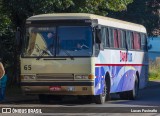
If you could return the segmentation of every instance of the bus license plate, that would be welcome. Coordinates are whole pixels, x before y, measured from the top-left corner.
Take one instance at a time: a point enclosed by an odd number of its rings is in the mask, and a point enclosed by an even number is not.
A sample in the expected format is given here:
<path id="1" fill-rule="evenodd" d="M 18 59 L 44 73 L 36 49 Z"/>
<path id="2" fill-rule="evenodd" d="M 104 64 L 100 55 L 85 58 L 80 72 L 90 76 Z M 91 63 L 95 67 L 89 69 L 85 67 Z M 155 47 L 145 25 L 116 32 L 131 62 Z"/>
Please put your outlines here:
<path id="1" fill-rule="evenodd" d="M 75 91 L 75 87 L 71 86 L 70 86 L 66 89 L 69 91 Z"/>
<path id="2" fill-rule="evenodd" d="M 60 91 L 61 90 L 61 86 L 53 86 L 49 87 L 50 91 Z"/>

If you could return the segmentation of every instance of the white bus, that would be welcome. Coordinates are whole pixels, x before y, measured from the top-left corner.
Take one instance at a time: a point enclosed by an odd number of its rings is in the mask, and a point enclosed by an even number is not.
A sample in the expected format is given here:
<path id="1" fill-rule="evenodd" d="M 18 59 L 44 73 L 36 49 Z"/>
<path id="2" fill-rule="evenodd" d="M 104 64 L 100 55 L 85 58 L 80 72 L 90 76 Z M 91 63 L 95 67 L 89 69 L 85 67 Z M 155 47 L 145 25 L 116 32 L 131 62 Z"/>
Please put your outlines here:
<path id="1" fill-rule="evenodd" d="M 110 93 L 118 93 L 122 99 L 135 99 L 138 94 L 138 89 L 144 88 L 146 86 L 148 79 L 148 61 L 146 28 L 140 25 L 115 19 L 91 14 L 79 13 L 55 13 L 53 14 L 45 14 L 33 16 L 26 20 L 26 36 L 23 40 L 23 51 L 20 59 L 21 67 L 21 82 L 22 90 L 27 94 L 35 94 L 39 95 L 39 100 L 42 102 L 47 102 L 49 94 L 54 96 L 52 97 L 67 95 L 91 96 L 96 104 L 102 104 L 109 99 Z"/>

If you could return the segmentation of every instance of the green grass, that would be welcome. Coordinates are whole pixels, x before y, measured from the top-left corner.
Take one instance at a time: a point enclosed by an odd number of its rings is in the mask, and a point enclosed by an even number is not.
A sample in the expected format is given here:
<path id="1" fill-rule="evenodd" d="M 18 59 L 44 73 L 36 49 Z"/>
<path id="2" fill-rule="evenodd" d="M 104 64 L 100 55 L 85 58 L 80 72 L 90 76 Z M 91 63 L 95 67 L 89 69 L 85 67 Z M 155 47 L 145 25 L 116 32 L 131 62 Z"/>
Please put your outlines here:
<path id="1" fill-rule="evenodd" d="M 158 64 L 156 62 L 152 62 L 151 64 L 150 62 L 149 69 L 149 80 L 160 80 L 160 65 L 156 65 Z"/>

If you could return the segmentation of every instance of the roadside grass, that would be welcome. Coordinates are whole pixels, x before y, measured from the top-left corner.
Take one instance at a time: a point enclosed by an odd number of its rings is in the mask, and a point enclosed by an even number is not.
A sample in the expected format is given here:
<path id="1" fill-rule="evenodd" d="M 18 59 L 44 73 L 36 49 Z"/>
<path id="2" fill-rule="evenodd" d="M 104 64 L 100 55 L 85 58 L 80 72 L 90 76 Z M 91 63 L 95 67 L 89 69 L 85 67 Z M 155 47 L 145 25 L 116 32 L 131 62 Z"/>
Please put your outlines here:
<path id="1" fill-rule="evenodd" d="M 154 62 L 150 62 L 149 65 L 149 79 L 150 81 L 155 80 L 160 80 L 160 65 L 158 65 L 158 62 L 157 64 L 155 60 Z"/>

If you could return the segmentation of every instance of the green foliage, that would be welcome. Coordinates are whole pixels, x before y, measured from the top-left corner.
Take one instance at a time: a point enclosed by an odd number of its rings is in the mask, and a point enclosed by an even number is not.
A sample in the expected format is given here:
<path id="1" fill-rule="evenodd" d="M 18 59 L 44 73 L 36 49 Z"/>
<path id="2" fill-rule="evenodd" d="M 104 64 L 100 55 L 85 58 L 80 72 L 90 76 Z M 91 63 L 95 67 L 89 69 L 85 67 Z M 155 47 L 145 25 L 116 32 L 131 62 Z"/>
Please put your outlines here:
<path id="1" fill-rule="evenodd" d="M 0 25 L 0 56 L 3 60 L 3 63 L 6 69 L 7 69 L 11 68 L 13 60 L 13 55 L 14 45 L 13 47 L 14 43 L 14 33 L 13 33 L 11 20 L 6 16 L 8 15 L 2 15 L 1 13 L 0 22 L 1 22 Z"/>
<path id="2" fill-rule="evenodd" d="M 11 20 L 6 13 L 7 12 L 2 12 L 3 10 L 1 6 L 0 7 L 0 23 L 1 21 L 0 26 L 0 53 L 1 57 L 4 56 L 5 56 L 9 53 L 13 51 L 11 51 L 13 44 L 13 32 L 12 28 L 13 26 Z"/>
<path id="3" fill-rule="evenodd" d="M 7 15 L 4 15 L 0 14 L 1 15 L 0 20 L 1 24 L 0 22 L 0 36 L 5 35 L 6 35 L 7 31 L 9 31 L 9 25 L 11 24 L 11 20 L 9 19 Z"/>
<path id="4" fill-rule="evenodd" d="M 7 12 L 4 12 L 2 5 L 2 1 L 0 0 L 0 37 L 2 37 L 2 35 L 6 35 L 6 34 L 9 30 L 10 32 L 9 27 L 11 23 L 11 21 L 6 13 Z"/>
<path id="5" fill-rule="evenodd" d="M 127 5 L 133 2 L 133 0 L 108 0 L 107 4 L 108 2 L 107 7 L 111 10 L 115 11 L 119 11 L 126 10 L 127 9 Z"/>
<path id="6" fill-rule="evenodd" d="M 146 27 L 149 34 L 150 35 L 152 35 L 152 31 L 156 28 L 159 28 L 160 18 L 158 12 L 158 6 L 159 8 L 158 0 L 134 0 L 134 2 L 132 4 L 128 5 L 128 7 L 126 11 L 118 12 L 114 12 L 110 11 L 109 16 L 111 17 L 120 19 L 136 23 L 144 25 Z"/>
<path id="7" fill-rule="evenodd" d="M 106 15 L 107 13 L 107 9 L 113 10 L 116 11 L 121 11 L 126 9 L 128 4 L 132 3 L 133 0 L 2 0 L 4 8 L 10 13 L 12 19 L 15 23 L 19 25 L 16 20 L 20 21 L 20 23 L 24 23 L 24 19 L 25 19 L 30 16 L 38 14 L 46 13 L 63 12 L 81 12 L 98 14 L 102 15 Z"/>
<path id="8" fill-rule="evenodd" d="M 132 3 L 132 0 L 79 0 L 77 3 L 77 0 L 73 0 L 77 9 L 74 11 L 79 12 L 94 13 L 94 14 L 105 15 L 107 14 L 107 9 L 109 9 L 115 11 L 121 11 L 126 9 L 128 4 Z"/>
<path id="9" fill-rule="evenodd" d="M 0 56 L 3 60 L 3 63 L 5 67 L 6 71 L 7 74 L 9 75 L 13 75 L 12 71 L 13 69 L 13 57 L 14 55 L 13 56 L 14 45 L 13 47 L 14 43 L 14 39 L 13 26 L 11 19 L 8 16 L 6 11 L 4 10 L 2 6 L 2 2 L 0 0 Z M 11 71 L 8 71 L 9 70 Z"/>
<path id="10" fill-rule="evenodd" d="M 72 6 L 70 10 L 72 12 L 78 12 L 89 13 L 96 14 L 105 15 L 107 13 L 106 10 L 107 6 L 106 8 L 107 4 L 108 3 L 104 0 L 82 0 L 76 1 L 78 0 L 73 0 L 74 6 L 73 4 L 73 8 Z"/>
<path id="11" fill-rule="evenodd" d="M 149 71 L 149 80 L 160 80 L 160 65 L 156 65 L 158 64 L 156 62 L 152 62 L 151 64 L 150 62 Z"/>

